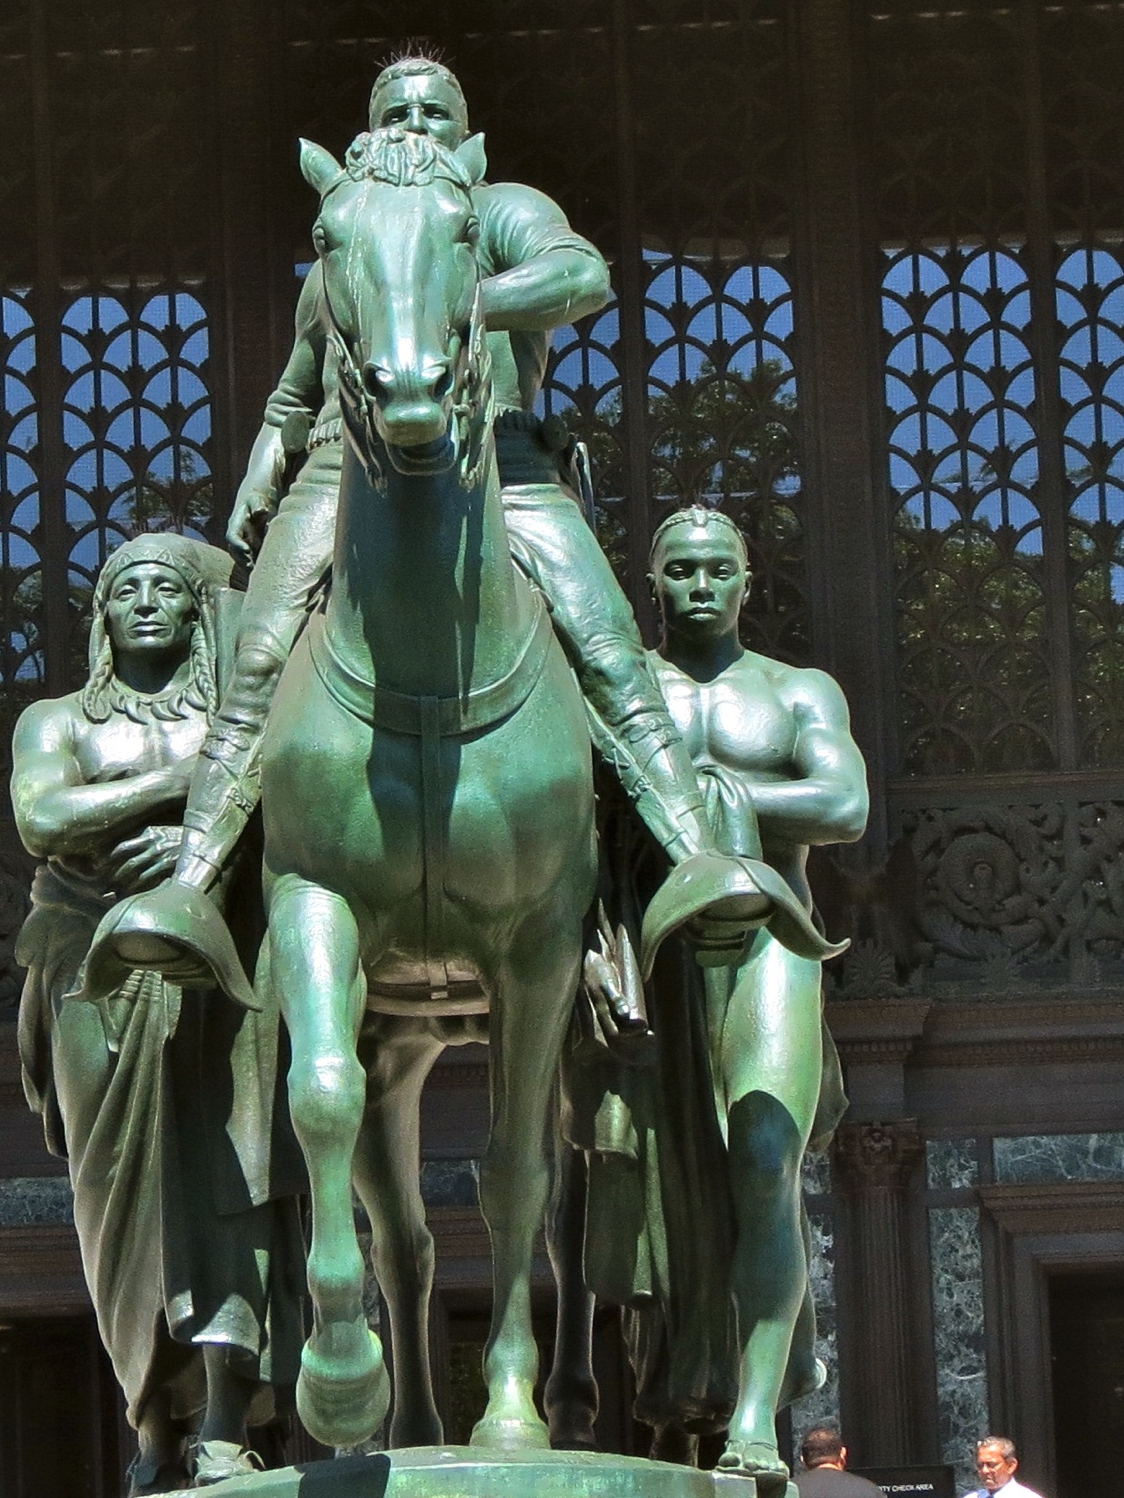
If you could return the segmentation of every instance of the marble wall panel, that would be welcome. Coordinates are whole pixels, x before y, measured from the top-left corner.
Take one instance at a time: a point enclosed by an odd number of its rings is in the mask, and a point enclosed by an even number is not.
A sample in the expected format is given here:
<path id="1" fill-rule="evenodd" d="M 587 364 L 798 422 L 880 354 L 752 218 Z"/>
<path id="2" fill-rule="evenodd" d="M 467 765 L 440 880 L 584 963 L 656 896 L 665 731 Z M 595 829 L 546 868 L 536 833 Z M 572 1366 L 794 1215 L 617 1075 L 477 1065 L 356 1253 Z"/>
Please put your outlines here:
<path id="1" fill-rule="evenodd" d="M 423 1161 L 420 1180 L 422 1195 L 427 1208 L 446 1207 L 474 1207 L 478 1205 L 479 1162 L 475 1160 L 438 1159 Z"/>
<path id="2" fill-rule="evenodd" d="M 927 1186 L 933 1190 L 950 1190 L 970 1188 L 976 1184 L 978 1179 L 977 1140 L 969 1139 L 931 1139 L 926 1141 Z"/>
<path id="3" fill-rule="evenodd" d="M 0 1180 L 0 1227 L 27 1226 L 51 1224 L 73 1223 L 73 1197 L 69 1181 L 66 1177 L 15 1177 Z"/>
<path id="4" fill-rule="evenodd" d="M 1044 1135 L 995 1138 L 994 1143 L 995 1178 L 1000 1183 L 1029 1183 L 1041 1181 L 1083 1181 L 1124 1180 L 1124 1132 Z"/>
<path id="5" fill-rule="evenodd" d="M 830 1216 L 822 1212 L 810 1212 L 809 1219 L 811 1246 L 809 1273 L 817 1321 L 816 1354 L 827 1367 L 827 1381 L 821 1389 L 797 1402 L 792 1409 L 793 1436 L 797 1448 L 804 1432 L 816 1424 L 839 1421 L 839 1398 L 837 1328 L 834 1274 L 834 1232 Z"/>
<path id="6" fill-rule="evenodd" d="M 802 1163 L 802 1184 L 804 1193 L 809 1196 L 829 1195 L 831 1191 L 831 1164 L 830 1155 L 827 1151 L 817 1154 L 805 1153 Z"/>
<path id="7" fill-rule="evenodd" d="M 977 1485 L 974 1463 L 975 1443 L 988 1429 L 988 1399 L 979 1214 L 975 1207 L 936 1207 L 929 1210 L 934 1332 L 941 1459 L 955 1466 L 959 1492 Z"/>

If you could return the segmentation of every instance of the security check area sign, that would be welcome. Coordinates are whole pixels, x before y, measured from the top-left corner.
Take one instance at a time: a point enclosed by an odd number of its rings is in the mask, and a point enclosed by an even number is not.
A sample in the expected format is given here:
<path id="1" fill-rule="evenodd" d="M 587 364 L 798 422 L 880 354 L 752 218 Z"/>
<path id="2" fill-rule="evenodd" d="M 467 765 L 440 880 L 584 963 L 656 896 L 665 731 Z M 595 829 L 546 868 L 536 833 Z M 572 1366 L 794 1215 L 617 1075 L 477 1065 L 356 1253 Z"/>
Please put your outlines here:
<path id="1" fill-rule="evenodd" d="M 888 1498 L 956 1498 L 953 1467 L 943 1466 L 880 1468 L 853 1468 L 849 1469 L 877 1485 Z"/>

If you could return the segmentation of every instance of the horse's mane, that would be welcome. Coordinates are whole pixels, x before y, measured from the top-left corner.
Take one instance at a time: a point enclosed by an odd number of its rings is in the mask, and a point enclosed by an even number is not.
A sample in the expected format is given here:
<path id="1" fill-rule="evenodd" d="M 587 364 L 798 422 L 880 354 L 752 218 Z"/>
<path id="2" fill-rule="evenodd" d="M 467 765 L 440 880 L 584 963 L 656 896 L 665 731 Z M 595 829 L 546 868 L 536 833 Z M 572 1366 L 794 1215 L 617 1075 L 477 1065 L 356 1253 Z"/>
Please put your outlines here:
<path id="1" fill-rule="evenodd" d="M 391 126 L 359 134 L 348 149 L 345 160 L 346 173 L 354 180 L 373 180 L 393 186 L 426 186 L 438 179 L 446 180 L 468 192 L 474 184 L 469 172 L 456 155 L 429 136 L 405 130 L 400 126 Z"/>

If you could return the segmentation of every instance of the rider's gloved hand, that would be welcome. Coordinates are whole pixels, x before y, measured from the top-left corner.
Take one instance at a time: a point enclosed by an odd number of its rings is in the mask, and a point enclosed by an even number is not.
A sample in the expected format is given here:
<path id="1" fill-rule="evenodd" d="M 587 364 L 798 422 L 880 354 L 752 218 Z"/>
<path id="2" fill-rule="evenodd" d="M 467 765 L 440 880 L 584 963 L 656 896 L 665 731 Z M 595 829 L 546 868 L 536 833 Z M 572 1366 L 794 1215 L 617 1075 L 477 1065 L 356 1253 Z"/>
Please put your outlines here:
<path id="1" fill-rule="evenodd" d="M 226 533 L 228 545 L 235 555 L 248 569 L 252 567 L 263 540 L 266 526 L 276 511 L 280 502 L 287 457 L 281 429 L 267 425 L 262 427 L 252 449 L 245 476 L 238 490 Z"/>

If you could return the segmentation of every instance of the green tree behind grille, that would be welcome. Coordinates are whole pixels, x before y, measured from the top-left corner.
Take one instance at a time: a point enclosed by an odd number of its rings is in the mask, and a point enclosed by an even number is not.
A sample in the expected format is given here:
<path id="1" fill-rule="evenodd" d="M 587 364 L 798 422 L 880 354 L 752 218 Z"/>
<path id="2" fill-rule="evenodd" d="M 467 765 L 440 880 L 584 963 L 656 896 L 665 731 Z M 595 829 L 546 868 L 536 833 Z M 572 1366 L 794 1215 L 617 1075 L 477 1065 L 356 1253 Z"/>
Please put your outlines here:
<path id="1" fill-rule="evenodd" d="M 755 583 L 745 615 L 762 648 L 788 661 L 806 661 L 810 647 L 806 606 L 802 588 L 803 534 L 794 501 L 799 475 L 796 398 L 789 388 L 792 372 L 778 360 L 763 360 L 748 376 L 735 370 L 718 371 L 713 361 L 704 362 L 697 378 L 649 395 L 646 430 L 651 444 L 649 471 L 658 522 L 662 512 L 687 505 L 720 506 L 736 519 L 749 540 Z M 614 497 L 625 495 L 621 398 L 615 393 L 590 417 L 570 416 L 577 431 L 589 445 L 593 467 L 596 527 L 601 544 L 622 581 L 627 576 L 627 505 Z"/>
<path id="2" fill-rule="evenodd" d="M 922 773 L 1048 769 L 1056 763 L 1043 556 L 1019 550 L 1017 529 L 978 518 L 946 531 L 928 530 L 917 517 L 904 510 L 897 517 L 898 633 L 904 768 Z M 1083 765 L 1100 766 L 1124 763 L 1124 599 L 1120 599 L 1120 526 L 1069 526 L 1068 567 L 1071 629 L 1075 654 L 1074 692 Z"/>

